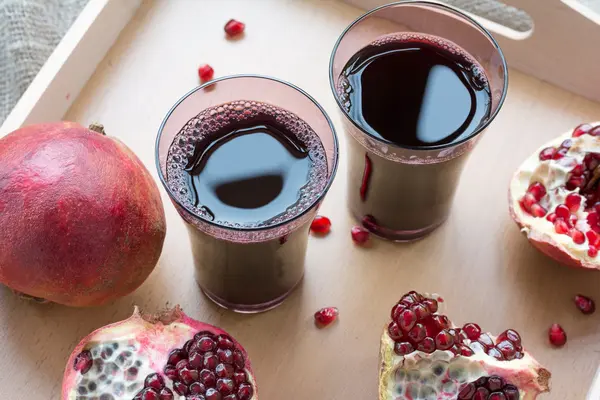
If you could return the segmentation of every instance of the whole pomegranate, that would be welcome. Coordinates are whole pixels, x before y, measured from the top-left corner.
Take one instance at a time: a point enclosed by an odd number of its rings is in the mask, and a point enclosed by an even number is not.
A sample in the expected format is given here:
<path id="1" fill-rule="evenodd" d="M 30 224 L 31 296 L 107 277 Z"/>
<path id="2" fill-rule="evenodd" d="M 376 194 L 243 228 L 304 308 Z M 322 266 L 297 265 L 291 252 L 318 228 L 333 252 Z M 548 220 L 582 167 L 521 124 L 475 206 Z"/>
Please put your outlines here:
<path id="1" fill-rule="evenodd" d="M 61 400 L 88 399 L 111 400 L 258 400 L 254 377 L 247 354 L 241 345 L 221 329 L 192 319 L 185 315 L 178 306 L 155 316 L 140 314 L 137 308 L 129 319 L 98 329 L 80 342 L 70 357 L 65 370 Z"/>
<path id="2" fill-rule="evenodd" d="M 509 329 L 495 337 L 485 332 L 475 323 L 467 323 L 461 328 L 454 325 L 447 316 L 438 313 L 438 302 L 435 296 L 428 297 L 412 291 L 402 297 L 391 311 L 391 321 L 384 330 L 381 340 L 380 350 L 381 366 L 379 374 L 379 400 L 410 400 L 417 399 L 440 400 L 506 400 L 535 399 L 540 393 L 549 391 L 550 372 L 542 367 L 523 347 L 520 335 L 515 330 Z"/>
<path id="3" fill-rule="evenodd" d="M 140 286 L 153 270 L 161 253 L 166 231 L 165 216 L 158 188 L 142 162 L 120 141 L 105 136 L 101 126 L 95 126 L 96 132 L 74 123 L 61 122 L 28 126 L 11 133 L 0 140 L 0 282 L 26 296 L 72 306 L 87 306 L 98 305 L 128 294 Z"/>
<path id="4" fill-rule="evenodd" d="M 511 215 L 532 244 L 545 254 L 568 266 L 591 269 L 600 269 L 600 258 L 598 254 L 600 247 L 600 123 L 583 124 L 560 136 L 536 150 L 519 168 L 511 181 L 509 194 Z"/>

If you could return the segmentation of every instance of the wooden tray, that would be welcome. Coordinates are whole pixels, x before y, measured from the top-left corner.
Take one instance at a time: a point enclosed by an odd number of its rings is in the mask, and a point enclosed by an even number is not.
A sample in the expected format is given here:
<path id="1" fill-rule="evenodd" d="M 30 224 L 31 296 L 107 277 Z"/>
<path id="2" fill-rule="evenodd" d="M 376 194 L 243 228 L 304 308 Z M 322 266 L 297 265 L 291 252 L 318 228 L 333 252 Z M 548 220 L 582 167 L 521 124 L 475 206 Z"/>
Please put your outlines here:
<path id="1" fill-rule="evenodd" d="M 14 400 L 58 399 L 64 365 L 73 346 L 93 329 L 128 316 L 136 304 L 151 312 L 170 304 L 181 304 L 191 316 L 224 327 L 244 343 L 253 358 L 262 400 L 376 399 L 379 336 L 392 304 L 405 292 L 412 289 L 443 294 L 448 312 L 457 323 L 476 321 L 487 330 L 497 333 L 510 326 L 520 331 L 528 349 L 553 372 L 553 389 L 543 400 L 583 400 L 588 395 L 600 357 L 600 313 L 585 317 L 572 306 L 572 295 L 580 292 L 600 299 L 600 274 L 566 269 L 531 248 L 509 217 L 506 192 L 510 177 L 522 160 L 542 143 L 583 121 L 600 120 L 600 105 L 511 69 L 509 93 L 504 107 L 466 164 L 450 220 L 433 234 L 417 243 L 401 245 L 375 240 L 371 249 L 354 248 L 348 231 L 354 223 L 345 206 L 345 138 L 328 81 L 328 61 L 333 45 L 341 32 L 362 10 L 336 1 L 261 0 L 145 1 L 128 24 L 124 14 L 133 11 L 138 0 L 91 0 L 96 12 L 69 34 L 79 36 L 73 49 L 50 61 L 55 73 L 35 87 L 37 99 L 27 106 L 22 104 L 1 130 L 5 133 L 25 122 L 64 118 L 85 124 L 100 120 L 110 134 L 119 137 L 138 154 L 155 176 L 154 141 L 161 120 L 176 100 L 197 84 L 196 67 L 208 61 L 219 75 L 254 73 L 273 75 L 292 82 L 311 93 L 332 116 L 342 142 L 339 174 L 320 211 L 333 220 L 333 231 L 325 238 L 310 238 L 306 276 L 302 286 L 279 308 L 257 316 L 239 315 L 220 309 L 202 296 L 193 279 L 192 258 L 184 225 L 163 190 L 169 230 L 160 263 L 148 281 L 133 294 L 110 305 L 90 310 L 22 303 L 7 289 L 0 289 L 0 371 L 0 398 Z M 326 330 L 316 330 L 311 319 L 316 309 L 332 304 L 341 308 L 340 321 Z M 568 332 L 570 342 L 562 349 L 556 350 L 547 345 L 546 330 L 552 322 L 560 322 Z M 223 24 L 232 16 L 247 22 L 247 34 L 240 41 L 227 41 L 223 36 Z M 92 71 L 104 45 L 109 50 L 88 82 L 76 67 Z M 112 47 L 111 40 L 127 24 Z M 600 399 L 597 391 L 587 399 Z M 61 69 L 66 66 L 72 81 Z M 35 106 L 46 103 L 45 111 Z"/>

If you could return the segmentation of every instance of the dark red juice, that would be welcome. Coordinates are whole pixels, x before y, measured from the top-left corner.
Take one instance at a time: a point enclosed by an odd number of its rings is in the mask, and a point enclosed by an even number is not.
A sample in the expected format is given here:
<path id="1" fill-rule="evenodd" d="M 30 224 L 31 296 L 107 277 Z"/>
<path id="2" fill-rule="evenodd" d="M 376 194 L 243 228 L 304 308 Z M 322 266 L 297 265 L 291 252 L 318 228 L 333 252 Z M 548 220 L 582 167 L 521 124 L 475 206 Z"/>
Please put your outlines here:
<path id="1" fill-rule="evenodd" d="M 465 51 L 451 42 L 434 36 L 414 34 L 394 34 L 385 37 L 363 48 L 348 61 L 338 81 L 338 91 L 344 108 L 354 124 L 379 141 L 392 152 L 394 148 L 413 149 L 417 155 L 414 159 L 398 161 L 376 154 L 354 140 L 349 141 L 350 162 L 349 171 L 349 200 L 351 211 L 364 222 L 366 227 L 384 236 L 401 240 L 417 236 L 434 229 L 446 219 L 465 157 L 449 157 L 432 160 L 419 159 L 418 151 L 448 148 L 471 137 L 490 117 L 491 101 L 489 84 L 482 67 Z"/>
<path id="2" fill-rule="evenodd" d="M 292 290 L 302 277 L 308 233 L 308 224 L 284 235 L 264 240 L 248 240 L 243 231 L 265 229 L 294 218 L 310 206 L 326 184 L 327 170 L 323 147 L 315 132 L 303 121 L 287 111 L 267 104 L 241 101 L 221 105 L 204 111 L 194 119 L 201 122 L 189 124 L 176 137 L 170 150 L 168 162 L 168 183 L 174 193 L 179 193 L 179 200 L 201 218 L 232 232 L 227 238 L 189 226 L 197 280 L 206 294 L 219 304 L 244 311 L 243 307 L 264 309 L 271 302 L 275 305 Z M 239 241 L 234 234 L 241 231 Z"/>

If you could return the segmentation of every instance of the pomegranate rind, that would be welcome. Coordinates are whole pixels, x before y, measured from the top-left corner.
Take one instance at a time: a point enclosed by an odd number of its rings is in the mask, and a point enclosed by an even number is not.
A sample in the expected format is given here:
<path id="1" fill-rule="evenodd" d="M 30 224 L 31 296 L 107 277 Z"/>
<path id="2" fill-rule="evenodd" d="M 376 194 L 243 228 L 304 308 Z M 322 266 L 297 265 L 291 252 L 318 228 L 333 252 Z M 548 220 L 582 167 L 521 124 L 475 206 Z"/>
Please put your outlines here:
<path id="1" fill-rule="evenodd" d="M 522 400 L 534 400 L 539 394 L 550 391 L 549 383 L 551 375 L 549 371 L 541 366 L 531 355 L 525 352 L 523 358 L 509 361 L 500 361 L 484 353 L 476 353 L 471 357 L 455 356 L 449 351 L 443 351 L 437 350 L 430 354 L 424 353 L 417 350 L 407 356 L 399 356 L 394 353 L 394 341 L 390 338 L 386 327 L 384 327 L 380 343 L 379 400 L 412 400 L 411 396 L 404 396 L 394 393 L 394 375 L 398 369 L 412 370 L 418 369 L 421 360 L 427 360 L 447 362 L 450 368 L 455 368 L 467 372 L 460 379 L 454 380 L 454 385 L 444 385 L 456 390 L 441 391 L 436 394 L 436 400 L 455 400 L 461 384 L 471 382 L 483 376 L 497 375 L 502 377 L 508 382 L 518 387 L 520 391 Z M 496 338 L 491 335 L 490 336 L 495 342 Z"/>
<path id="2" fill-rule="evenodd" d="M 161 374 L 165 365 L 170 351 L 175 348 L 180 348 L 198 332 L 203 331 L 208 331 L 215 335 L 225 334 L 231 338 L 236 348 L 242 352 L 246 361 L 245 369 L 249 380 L 253 387 L 254 393 L 251 400 L 258 400 L 257 388 L 250 360 L 246 351 L 241 344 L 227 332 L 215 326 L 192 319 L 185 314 L 178 305 L 171 309 L 167 309 L 157 314 L 142 314 L 137 306 L 134 310 L 133 315 L 128 319 L 104 326 L 94 331 L 80 341 L 73 351 L 66 364 L 62 385 L 61 400 L 75 400 L 80 396 L 76 393 L 77 383 L 81 378 L 81 374 L 73 368 L 76 357 L 83 351 L 88 349 L 95 344 L 109 342 L 117 340 L 134 340 L 140 343 L 141 350 L 149 361 L 149 367 L 146 372 L 157 372 Z"/>
<path id="3" fill-rule="evenodd" d="M 569 168 L 559 169 L 551 169 L 548 165 L 556 160 L 539 161 L 539 155 L 542 150 L 549 147 L 558 147 L 565 139 L 570 139 L 573 143 L 567 155 L 577 157 L 578 153 L 589 152 L 600 152 L 600 139 L 588 134 L 572 138 L 572 129 L 540 147 L 522 163 L 513 176 L 509 189 L 509 211 L 512 218 L 517 224 L 522 232 L 533 246 L 544 254 L 566 266 L 594 270 L 600 269 L 600 257 L 590 257 L 587 253 L 588 243 L 575 244 L 570 236 L 556 233 L 553 224 L 544 217 L 536 218 L 522 209 L 519 202 L 532 182 L 541 182 L 549 192 L 566 183 Z M 558 200 L 564 200 L 569 193 L 576 193 L 580 190 L 569 191 L 565 188 L 555 195 Z M 580 221 L 585 220 L 586 213 L 583 209 L 586 201 L 582 198 L 582 204 L 577 214 Z M 576 226 L 585 233 L 590 228 L 586 223 L 581 225 Z M 598 126 L 600 122 L 596 122 L 591 125 Z M 547 212 L 555 211 L 552 209 Z"/>
<path id="4" fill-rule="evenodd" d="M 146 280 L 158 262 L 166 234 L 166 222 L 160 193 L 154 179 L 137 156 L 120 141 L 71 122 L 61 122 L 26 126 L 11 133 L 0 139 L 0 226 L 11 228 L 0 230 L 0 281 L 15 291 L 32 297 L 70 306 L 94 306 L 103 304 L 133 292 Z"/>

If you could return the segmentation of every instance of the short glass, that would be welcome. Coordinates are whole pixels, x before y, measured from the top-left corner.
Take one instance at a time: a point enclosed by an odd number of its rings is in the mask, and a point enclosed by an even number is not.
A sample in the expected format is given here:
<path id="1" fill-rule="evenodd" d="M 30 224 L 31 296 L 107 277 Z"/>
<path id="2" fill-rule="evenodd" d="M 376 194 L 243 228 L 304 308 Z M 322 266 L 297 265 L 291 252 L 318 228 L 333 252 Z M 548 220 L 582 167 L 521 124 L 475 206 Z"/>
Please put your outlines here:
<path id="1" fill-rule="evenodd" d="M 484 131 L 498 113 L 505 98 L 508 80 L 506 63 L 501 50 L 491 34 L 471 18 L 447 6 L 425 1 L 402 1 L 377 8 L 358 18 L 342 33 L 332 52 L 329 71 L 331 88 L 341 111 L 345 130 L 348 135 L 348 204 L 353 215 L 361 221 L 365 227 L 378 236 L 395 241 L 408 241 L 420 238 L 433 231 L 447 219 L 464 163 Z M 370 134 L 351 118 L 344 106 L 343 91 L 338 81 L 349 59 L 364 47 L 385 35 L 413 32 L 440 37 L 457 44 L 479 62 L 488 77 L 491 97 L 490 116 L 471 135 L 462 140 L 448 144 L 423 148 L 394 145 Z"/>
<path id="2" fill-rule="evenodd" d="M 291 84 L 274 78 L 254 75 L 235 75 L 214 80 L 191 91 L 178 101 L 165 118 L 159 130 L 156 145 L 156 161 L 160 179 L 179 213 L 187 225 L 194 259 L 196 280 L 205 295 L 220 306 L 239 312 L 250 313 L 266 311 L 281 304 L 302 279 L 310 224 L 334 178 L 338 163 L 338 141 L 332 122 L 321 106 L 309 95 L 301 89 Z M 175 137 L 189 121 L 208 108 L 239 100 L 265 103 L 290 111 L 308 124 L 318 136 L 324 148 L 327 165 L 326 181 L 321 192 L 300 213 L 280 222 L 256 228 L 223 226 L 193 211 L 189 204 L 180 201 L 168 183 L 167 159 L 169 150 Z"/>

